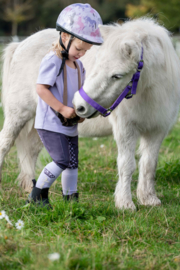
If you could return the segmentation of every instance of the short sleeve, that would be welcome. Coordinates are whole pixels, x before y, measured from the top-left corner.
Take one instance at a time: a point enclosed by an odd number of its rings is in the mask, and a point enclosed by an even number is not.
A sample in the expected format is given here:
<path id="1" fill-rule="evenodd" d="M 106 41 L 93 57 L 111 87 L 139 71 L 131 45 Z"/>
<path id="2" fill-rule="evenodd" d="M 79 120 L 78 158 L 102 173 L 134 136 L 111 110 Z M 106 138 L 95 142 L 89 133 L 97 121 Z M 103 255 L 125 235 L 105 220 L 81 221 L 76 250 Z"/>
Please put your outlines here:
<path id="1" fill-rule="evenodd" d="M 57 58 L 57 56 L 53 54 L 54 55 L 48 55 L 44 57 L 41 63 L 38 76 L 37 83 L 38 84 L 44 84 L 52 86 L 55 84 L 57 77 L 58 71 L 59 73 L 59 68 L 61 63 L 61 59 Z"/>

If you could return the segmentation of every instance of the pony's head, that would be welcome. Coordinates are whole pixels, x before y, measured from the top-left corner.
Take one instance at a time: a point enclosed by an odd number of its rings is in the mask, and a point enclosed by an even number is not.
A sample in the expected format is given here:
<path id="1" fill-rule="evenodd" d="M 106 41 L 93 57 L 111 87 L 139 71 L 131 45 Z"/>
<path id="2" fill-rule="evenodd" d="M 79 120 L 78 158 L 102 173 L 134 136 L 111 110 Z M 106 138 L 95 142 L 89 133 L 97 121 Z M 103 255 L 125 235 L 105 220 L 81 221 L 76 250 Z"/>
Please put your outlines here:
<path id="1" fill-rule="evenodd" d="M 141 42 L 133 32 L 126 32 L 121 25 L 115 24 L 116 25 L 100 26 L 101 35 L 103 36 L 104 42 L 98 49 L 97 48 L 94 66 L 90 75 L 86 78 L 85 83 L 83 87 L 88 96 L 99 104 L 105 108 L 110 107 L 127 85 L 131 79 L 137 68 L 140 59 L 141 53 Z M 81 117 L 87 118 L 92 116 L 97 116 L 99 113 L 92 107 L 80 96 L 79 92 L 75 93 L 73 102 L 75 107 L 76 113 Z"/>

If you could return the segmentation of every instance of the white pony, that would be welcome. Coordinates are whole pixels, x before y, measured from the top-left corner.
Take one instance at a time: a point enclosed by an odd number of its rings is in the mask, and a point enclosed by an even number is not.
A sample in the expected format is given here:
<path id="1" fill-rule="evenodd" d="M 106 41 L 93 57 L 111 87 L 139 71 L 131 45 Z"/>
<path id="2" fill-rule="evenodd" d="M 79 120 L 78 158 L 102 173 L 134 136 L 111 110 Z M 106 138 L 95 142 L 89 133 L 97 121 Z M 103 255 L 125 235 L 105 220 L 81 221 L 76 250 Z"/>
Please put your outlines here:
<path id="1" fill-rule="evenodd" d="M 87 71 L 87 77 L 84 87 L 85 92 L 98 103 L 106 108 L 110 106 L 127 85 L 137 68 L 137 64 L 140 59 L 142 46 L 144 51 L 144 65 L 138 85 L 137 93 L 132 99 L 124 100 L 112 113 L 108 119 L 98 117 L 96 123 L 95 118 L 91 120 L 86 120 L 82 127 L 82 135 L 97 135 L 97 126 L 100 127 L 99 136 L 105 130 L 104 135 L 110 134 L 112 124 L 114 136 L 118 147 L 118 158 L 117 158 L 119 177 L 115 192 L 115 203 L 118 208 L 135 209 L 131 194 L 131 179 L 136 166 L 135 159 L 135 149 L 137 140 L 140 136 L 140 146 L 139 179 L 137 193 L 140 203 L 146 205 L 160 205 L 160 201 L 155 194 L 154 179 L 160 145 L 175 121 L 178 113 L 180 100 L 180 62 L 175 52 L 168 34 L 167 30 L 160 26 L 150 19 L 139 19 L 130 21 L 122 25 L 101 26 L 101 32 L 105 41 L 103 45 L 99 47 L 93 46 L 83 59 L 83 63 Z M 37 157 L 42 146 L 36 132 L 33 128 L 33 122 L 37 100 L 37 95 L 35 91 L 35 84 L 41 59 L 46 53 L 51 44 L 59 36 L 55 30 L 45 30 L 35 34 L 19 44 L 15 43 L 10 44 L 7 48 L 4 55 L 3 82 L 3 91 L 2 99 L 5 115 L 4 127 L 0 134 L 0 170 L 5 156 L 16 139 L 21 167 L 21 172 L 19 178 L 24 189 L 29 187 L 31 179 L 34 175 L 34 170 Z M 96 111 L 82 99 L 78 92 L 73 101 L 79 115 L 88 117 Z M 77 108 L 84 108 L 82 112 Z"/>

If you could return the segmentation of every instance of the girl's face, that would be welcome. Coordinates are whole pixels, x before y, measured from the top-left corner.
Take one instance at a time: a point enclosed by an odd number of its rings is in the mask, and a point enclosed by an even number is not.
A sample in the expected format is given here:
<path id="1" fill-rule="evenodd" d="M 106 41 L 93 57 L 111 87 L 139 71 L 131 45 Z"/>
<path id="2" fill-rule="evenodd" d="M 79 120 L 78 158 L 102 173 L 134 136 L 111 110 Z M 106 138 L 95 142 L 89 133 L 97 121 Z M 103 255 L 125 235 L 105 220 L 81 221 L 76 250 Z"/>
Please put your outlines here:
<path id="1" fill-rule="evenodd" d="M 91 44 L 84 42 L 76 38 L 72 41 L 69 51 L 69 60 L 73 62 L 81 57 L 85 55 L 86 51 L 90 49 L 92 46 Z M 62 40 L 66 48 L 67 48 L 69 41 L 69 36 L 67 39 L 67 35 L 62 35 Z M 63 32 L 62 34 L 64 34 Z"/>

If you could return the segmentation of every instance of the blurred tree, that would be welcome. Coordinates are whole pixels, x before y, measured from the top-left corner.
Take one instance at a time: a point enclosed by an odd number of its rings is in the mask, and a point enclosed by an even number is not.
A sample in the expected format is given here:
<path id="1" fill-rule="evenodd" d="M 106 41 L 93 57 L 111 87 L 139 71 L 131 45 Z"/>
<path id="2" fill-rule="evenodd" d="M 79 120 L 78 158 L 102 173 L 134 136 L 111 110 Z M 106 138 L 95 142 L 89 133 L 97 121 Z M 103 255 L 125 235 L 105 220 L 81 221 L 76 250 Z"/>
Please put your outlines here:
<path id="1" fill-rule="evenodd" d="M 166 0 L 150 0 L 152 1 L 146 0 L 141 0 L 139 5 L 127 4 L 126 7 L 126 16 L 130 18 L 139 17 L 148 14 L 157 18 L 162 23 L 171 31 L 179 31 L 180 29 L 180 0 L 170 0 L 172 1 Z"/>
<path id="2" fill-rule="evenodd" d="M 31 0 L 25 0 L 27 1 L 19 0 L 0 0 L 0 2 L 3 7 L 3 13 L 1 14 L 1 18 L 4 20 L 12 23 L 12 36 L 18 35 L 17 34 L 18 24 L 24 21 L 26 21 L 32 18 L 33 17 L 32 2 Z"/>
<path id="3" fill-rule="evenodd" d="M 129 0 L 120 0 L 122 1 L 116 0 L 98 0 L 96 5 L 92 4 L 93 7 L 97 9 L 97 10 L 100 14 L 104 23 L 117 22 L 123 21 L 127 19 L 126 15 L 125 14 L 125 10 L 126 6 L 129 2 Z M 131 0 L 131 3 L 135 5 L 139 4 L 139 1 L 141 0 Z M 89 3 L 91 4 L 90 1 Z"/>
<path id="4" fill-rule="evenodd" d="M 62 9 L 69 5 L 73 3 L 77 3 L 77 0 L 37 0 L 0 0 L 0 32 L 9 33 L 10 25 L 10 21 L 13 25 L 12 29 L 14 36 L 17 32 L 17 25 L 18 27 L 18 35 L 28 35 L 42 29 L 51 27 L 55 28 L 57 18 Z M 109 23 L 114 21 L 119 22 L 126 20 L 125 10 L 126 6 L 129 2 L 129 0 L 81 0 L 80 2 L 84 3 L 88 3 L 99 12 L 101 16 L 104 23 Z M 131 0 L 131 4 L 135 5 L 139 4 L 141 0 Z M 7 22 L 5 28 L 5 21 Z"/>

